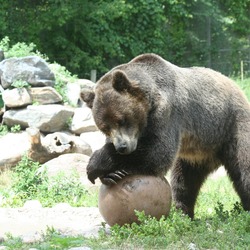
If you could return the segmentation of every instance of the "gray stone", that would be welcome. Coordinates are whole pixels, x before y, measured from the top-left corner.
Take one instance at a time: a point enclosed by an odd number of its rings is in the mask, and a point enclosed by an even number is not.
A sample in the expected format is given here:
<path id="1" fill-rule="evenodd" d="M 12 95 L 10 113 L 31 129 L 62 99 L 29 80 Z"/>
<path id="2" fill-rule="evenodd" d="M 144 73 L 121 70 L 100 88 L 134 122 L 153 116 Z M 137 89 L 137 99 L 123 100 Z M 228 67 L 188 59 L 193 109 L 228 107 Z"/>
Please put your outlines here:
<path id="1" fill-rule="evenodd" d="M 86 88 L 90 89 L 94 88 L 95 84 L 95 83 L 87 79 L 77 79 L 76 81 L 68 83 L 66 86 L 66 94 L 68 99 L 73 106 L 77 106 L 80 102 L 85 106 L 85 102 L 84 105 L 80 100 L 80 92 L 81 90 Z"/>
<path id="2" fill-rule="evenodd" d="M 6 167 L 11 167 L 17 164 L 21 159 L 24 154 L 29 150 L 30 146 L 29 138 L 26 132 L 22 132 L 20 133 L 8 133 L 7 135 L 0 137 L 0 169 L 2 169 Z"/>
<path id="3" fill-rule="evenodd" d="M 70 128 L 71 131 L 76 134 L 80 134 L 86 132 L 90 132 L 97 131 L 97 128 L 93 119 L 91 109 L 90 109 L 87 107 L 83 107 L 81 108 L 76 108 L 75 111 Z"/>
<path id="4" fill-rule="evenodd" d="M 21 125 L 22 128 L 33 127 L 37 128 L 43 132 L 54 132 L 62 130 L 67 126 L 67 123 L 74 113 L 72 109 L 65 107 L 62 105 L 55 104 L 53 105 L 30 105 L 25 109 L 13 110 L 9 110 L 4 113 L 3 118 L 3 123 L 9 126 L 13 126 L 17 124 Z"/>
<path id="5" fill-rule="evenodd" d="M 90 157 L 83 154 L 74 153 L 70 153 L 72 154 L 64 154 L 45 163 L 42 166 L 38 171 L 40 173 L 44 171 L 46 169 L 47 172 L 49 177 L 55 176 L 56 175 L 61 172 L 66 174 L 69 175 L 73 173 L 75 171 L 78 173 L 83 184 L 90 185 L 90 183 L 87 178 L 86 173 L 86 167 L 88 163 Z"/>
<path id="6" fill-rule="evenodd" d="M 46 61 L 41 58 L 37 56 L 27 56 L 29 57 L 15 58 L 9 58 L 4 60 L 0 62 L 0 75 L 2 87 L 6 89 L 14 82 L 18 80 L 25 81 L 31 85 L 36 87 L 41 86 L 54 86 L 55 82 L 55 78 L 54 73 L 50 70 Z"/>
<path id="7" fill-rule="evenodd" d="M 47 162 L 46 162 L 38 169 L 38 173 L 42 173 L 46 168 L 46 171 L 49 177 L 50 178 L 60 173 L 65 173 L 63 174 L 69 175 L 75 172 L 79 173 L 80 180 L 83 185 L 92 189 L 97 189 L 100 187 L 101 183 L 99 179 L 96 182 L 94 186 L 88 179 L 87 176 L 86 168 L 89 160 L 89 156 L 82 154 L 75 153 L 71 153 L 69 154 L 64 154 Z"/>
<path id="8" fill-rule="evenodd" d="M 95 131 L 97 132 L 90 132 L 82 133 L 80 136 L 80 137 L 82 140 L 87 142 L 90 146 L 93 152 L 96 150 L 100 149 L 103 145 L 104 146 L 106 140 L 106 136 L 101 132 L 99 131 Z"/>
<path id="9" fill-rule="evenodd" d="M 60 147 L 62 147 L 62 150 L 68 147 L 71 151 L 67 153 L 79 153 L 84 154 L 90 156 L 92 153 L 91 146 L 79 137 L 68 133 L 60 132 L 56 132 L 52 134 L 49 134 L 42 139 L 42 142 L 43 146 L 49 148 L 47 149 L 51 149 L 51 153 L 55 152 L 55 147 L 59 153 Z"/>
<path id="10" fill-rule="evenodd" d="M 29 88 L 28 90 L 31 97 L 33 103 L 37 103 L 41 105 L 46 104 L 51 104 L 58 103 L 62 102 L 62 97 L 54 88 L 50 87 L 37 87 L 33 88 Z"/>
<path id="11" fill-rule="evenodd" d="M 10 108 L 27 106 L 28 105 L 32 103 L 32 100 L 30 95 L 27 89 L 25 88 L 17 88 L 13 89 L 8 89 L 4 91 L 3 90 L 2 97 L 5 105 Z"/>

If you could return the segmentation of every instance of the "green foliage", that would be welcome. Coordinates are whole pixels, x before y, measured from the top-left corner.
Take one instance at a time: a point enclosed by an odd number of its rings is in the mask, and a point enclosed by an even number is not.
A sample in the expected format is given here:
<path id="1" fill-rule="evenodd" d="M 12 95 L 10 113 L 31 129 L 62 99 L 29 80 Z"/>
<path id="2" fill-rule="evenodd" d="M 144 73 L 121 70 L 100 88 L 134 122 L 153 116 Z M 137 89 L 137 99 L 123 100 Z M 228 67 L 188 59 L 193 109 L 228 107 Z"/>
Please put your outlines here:
<path id="1" fill-rule="evenodd" d="M 13 174 L 14 179 L 12 188 L 19 198 L 24 199 L 32 199 L 37 192 L 37 189 L 41 186 L 44 181 L 44 176 L 40 174 L 37 174 L 36 172 L 40 166 L 38 162 L 34 162 L 31 160 L 26 156 L 25 155 L 17 165 L 16 164 L 14 175 Z"/>
<path id="2" fill-rule="evenodd" d="M 11 87 L 16 88 L 30 88 L 31 85 L 25 81 L 21 80 L 18 80 L 14 81 L 11 85 Z"/>
<path id="3" fill-rule="evenodd" d="M 17 133 L 21 131 L 21 126 L 18 124 L 15 125 L 11 127 L 6 126 L 8 125 L 0 124 L 0 136 L 3 136 L 7 134 L 8 132 Z"/>
<path id="4" fill-rule="evenodd" d="M 8 127 L 7 125 L 0 124 L 0 136 L 4 136 L 5 135 L 9 132 Z"/>
<path id="5" fill-rule="evenodd" d="M 23 156 L 20 162 L 16 166 L 12 178 L 12 184 L 9 190 L 3 190 L 3 206 L 22 206 L 26 200 L 32 200 L 36 199 L 40 201 L 43 206 L 52 206 L 58 203 L 62 202 L 66 202 L 73 206 L 95 206 L 97 203 L 97 194 L 87 191 L 80 181 L 79 176 L 73 171 L 71 175 L 67 174 L 61 173 L 53 177 L 49 178 L 46 171 L 37 171 L 41 167 L 39 163 L 33 161 L 26 156 Z"/>
<path id="6" fill-rule="evenodd" d="M 10 128 L 10 132 L 15 133 L 17 133 L 21 131 L 21 126 L 18 124 L 15 125 Z"/>
<path id="7" fill-rule="evenodd" d="M 52 63 L 54 64 L 49 64 L 49 66 L 51 70 L 55 75 L 56 82 L 54 87 L 57 91 L 63 98 L 64 103 L 66 103 L 71 104 L 67 98 L 66 91 L 66 84 L 69 82 L 74 82 L 77 78 L 77 76 L 76 75 L 72 75 L 66 68 L 67 67 L 61 66 L 61 65 L 57 63 Z"/>
<path id="8" fill-rule="evenodd" d="M 5 36 L 0 42 L 0 47 L 4 52 L 5 58 L 18 57 L 23 57 L 27 56 L 36 55 L 41 57 L 45 59 L 49 59 L 44 55 L 39 52 L 40 51 L 35 51 L 36 47 L 37 46 L 33 43 L 25 44 L 27 43 L 22 42 L 18 42 L 11 46 L 10 40 L 8 36 Z"/>
<path id="9" fill-rule="evenodd" d="M 208 66 L 216 69 L 228 75 L 234 73 L 238 74 L 240 60 L 249 61 L 249 35 L 250 13 L 250 1 L 222 0 L 217 1 L 211 0 L 188 1 L 180 0 L 148 0 L 86 1 L 78 0 L 72 1 L 64 0 L 56 1 L 52 0 L 42 1 L 34 1 L 26 0 L 21 2 L 16 0 L 10 1 L 0 0 L 0 37 L 9 36 L 13 44 L 18 44 L 12 49 L 18 52 L 22 46 L 26 51 L 33 51 L 36 43 L 38 49 L 49 56 L 49 58 L 65 66 L 71 71 L 84 78 L 89 77 L 90 69 L 96 69 L 100 75 L 115 65 L 128 61 L 139 53 L 156 52 L 174 63 L 185 66 L 196 65 Z M 1 47 L 11 46 L 9 41 L 5 40 Z M 30 45 L 26 49 L 22 42 Z"/>
<path id="10" fill-rule="evenodd" d="M 238 79 L 236 81 L 238 84 L 242 89 L 248 98 L 249 102 L 250 100 L 250 78 L 246 78 L 248 79 L 244 79 L 243 81 Z"/>

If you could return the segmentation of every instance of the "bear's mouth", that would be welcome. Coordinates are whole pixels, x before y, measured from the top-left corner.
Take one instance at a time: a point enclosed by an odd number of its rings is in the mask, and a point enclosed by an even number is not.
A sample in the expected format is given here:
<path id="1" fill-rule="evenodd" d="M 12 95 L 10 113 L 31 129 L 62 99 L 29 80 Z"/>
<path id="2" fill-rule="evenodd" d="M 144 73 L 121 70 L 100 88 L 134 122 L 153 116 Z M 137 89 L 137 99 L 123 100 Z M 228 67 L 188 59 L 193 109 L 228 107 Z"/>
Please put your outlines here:
<path id="1" fill-rule="evenodd" d="M 137 141 L 133 143 L 128 143 L 124 142 L 120 143 L 114 143 L 115 148 L 118 153 L 122 155 L 128 155 L 135 151 L 137 146 Z"/>

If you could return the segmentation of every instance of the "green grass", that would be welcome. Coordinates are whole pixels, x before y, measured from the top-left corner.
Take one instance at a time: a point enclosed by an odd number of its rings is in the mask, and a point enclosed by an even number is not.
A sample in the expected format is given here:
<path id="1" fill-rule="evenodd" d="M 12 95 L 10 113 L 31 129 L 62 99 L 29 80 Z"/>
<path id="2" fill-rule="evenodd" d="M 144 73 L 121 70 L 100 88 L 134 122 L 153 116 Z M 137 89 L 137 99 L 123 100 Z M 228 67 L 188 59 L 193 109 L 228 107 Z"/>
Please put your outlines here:
<path id="1" fill-rule="evenodd" d="M 249 101 L 250 101 L 250 78 L 246 78 L 248 79 L 244 79 L 242 82 L 240 79 L 236 79 L 237 84 L 240 86 L 245 93 Z"/>
<path id="2" fill-rule="evenodd" d="M 40 164 L 29 159 L 25 155 L 12 171 L 8 170 L 0 172 L 0 193 L 1 201 L 0 206 L 5 207 L 21 207 L 28 200 L 39 200 L 44 207 L 51 207 L 56 204 L 62 202 L 66 202 L 75 207 L 84 206 L 97 206 L 98 195 L 97 192 L 88 190 L 80 181 L 79 176 L 74 170 L 70 175 L 62 173 L 58 173 L 58 175 L 49 178 L 46 171 L 42 173 L 39 173 Z"/>
<path id="3" fill-rule="evenodd" d="M 133 224 L 130 226 L 126 225 L 122 227 L 116 226 L 112 227 L 109 234 L 106 233 L 105 224 L 100 232 L 98 238 L 72 237 L 66 237 L 60 234 L 53 229 L 49 229 L 41 242 L 30 244 L 23 244 L 21 240 L 10 236 L 6 241 L 0 244 L 9 247 L 6 249 L 28 249 L 32 247 L 39 249 L 68 249 L 72 247 L 83 246 L 87 246 L 93 249 L 176 249 L 221 249 L 225 250 L 238 249 L 240 250 L 249 249 L 250 241 L 250 213 L 243 211 L 238 198 L 230 182 L 227 177 L 221 177 L 215 180 L 210 179 L 205 183 L 198 198 L 196 209 L 195 220 L 191 221 L 188 217 L 183 215 L 180 211 L 176 211 L 173 206 L 169 217 L 163 218 L 159 221 L 153 218 L 146 217 L 143 213 L 138 213 L 139 218 L 141 225 Z M 9 183 L 4 176 L 4 180 Z M 91 198 L 95 199 L 95 195 Z"/>

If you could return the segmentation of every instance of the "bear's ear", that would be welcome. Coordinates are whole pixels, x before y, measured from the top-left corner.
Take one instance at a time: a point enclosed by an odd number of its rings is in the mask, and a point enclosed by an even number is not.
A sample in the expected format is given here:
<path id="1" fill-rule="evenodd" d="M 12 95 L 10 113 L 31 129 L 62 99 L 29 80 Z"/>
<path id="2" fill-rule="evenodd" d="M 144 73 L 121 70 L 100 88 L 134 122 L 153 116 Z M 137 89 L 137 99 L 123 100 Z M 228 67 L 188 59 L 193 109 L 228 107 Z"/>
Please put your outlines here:
<path id="1" fill-rule="evenodd" d="M 95 94 L 93 90 L 87 89 L 89 90 L 83 90 L 80 92 L 80 96 L 81 100 L 85 102 L 89 108 L 92 108 L 93 107 L 93 103 L 95 96 Z"/>
<path id="2" fill-rule="evenodd" d="M 135 87 L 133 83 L 129 80 L 124 72 L 120 70 L 116 70 L 113 74 L 112 84 L 114 89 L 119 92 L 126 91 L 132 93 L 134 88 Z"/>

